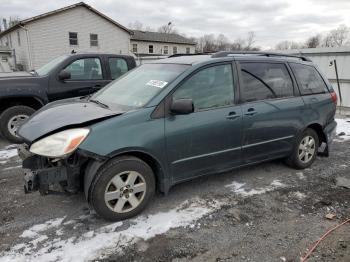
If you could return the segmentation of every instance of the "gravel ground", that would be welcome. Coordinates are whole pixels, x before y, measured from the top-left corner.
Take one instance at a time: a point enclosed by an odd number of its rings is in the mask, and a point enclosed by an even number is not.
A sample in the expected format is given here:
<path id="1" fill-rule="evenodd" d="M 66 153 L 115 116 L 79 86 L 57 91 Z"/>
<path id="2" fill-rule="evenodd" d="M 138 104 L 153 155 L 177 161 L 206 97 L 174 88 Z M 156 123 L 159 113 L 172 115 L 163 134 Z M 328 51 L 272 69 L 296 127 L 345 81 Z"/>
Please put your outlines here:
<path id="1" fill-rule="evenodd" d="M 311 245 L 331 227 L 350 217 L 350 189 L 335 185 L 338 177 L 350 178 L 350 140 L 334 142 L 330 158 L 318 158 L 310 169 L 299 171 L 289 168 L 280 161 L 270 162 L 224 174 L 213 175 L 175 186 L 167 196 L 158 195 L 142 215 L 137 218 L 117 223 L 108 223 L 90 212 L 82 194 L 72 195 L 50 195 L 42 198 L 38 193 L 25 195 L 23 191 L 21 162 L 17 157 L 8 158 L 1 156 L 1 152 L 11 152 L 11 147 L 0 141 L 0 216 L 0 261 L 186 261 L 299 261 Z M 337 230 L 321 243 L 308 261 L 335 261 L 346 262 L 350 261 L 350 224 L 346 224 Z M 332 220 L 324 218 L 328 214 L 336 215 Z"/>

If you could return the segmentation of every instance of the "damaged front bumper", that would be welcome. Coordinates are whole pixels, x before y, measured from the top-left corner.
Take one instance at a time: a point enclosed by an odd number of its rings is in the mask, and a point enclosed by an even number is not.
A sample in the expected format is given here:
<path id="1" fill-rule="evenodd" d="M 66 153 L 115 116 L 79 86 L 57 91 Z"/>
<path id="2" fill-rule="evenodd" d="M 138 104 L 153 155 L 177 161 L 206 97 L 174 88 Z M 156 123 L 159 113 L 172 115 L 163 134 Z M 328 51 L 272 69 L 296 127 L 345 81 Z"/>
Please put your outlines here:
<path id="1" fill-rule="evenodd" d="M 18 147 L 18 154 L 23 161 L 24 177 L 24 189 L 25 193 L 30 193 L 38 190 L 43 195 L 45 195 L 59 190 L 51 190 L 51 185 L 60 185 L 66 192 L 73 193 L 77 192 L 80 186 L 80 182 L 81 166 L 87 159 L 78 155 L 76 153 L 65 159 L 51 159 L 37 155 L 32 154 L 28 149 L 26 145 L 22 145 Z"/>

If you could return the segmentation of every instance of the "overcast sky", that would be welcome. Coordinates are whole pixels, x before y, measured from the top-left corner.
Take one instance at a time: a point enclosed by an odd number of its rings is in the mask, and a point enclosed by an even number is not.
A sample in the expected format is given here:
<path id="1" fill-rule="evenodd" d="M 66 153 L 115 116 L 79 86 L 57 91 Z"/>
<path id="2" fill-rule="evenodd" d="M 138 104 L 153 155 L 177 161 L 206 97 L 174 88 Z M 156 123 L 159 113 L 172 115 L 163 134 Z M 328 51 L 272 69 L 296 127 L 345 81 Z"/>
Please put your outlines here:
<path id="1" fill-rule="evenodd" d="M 86 0 L 85 2 L 120 23 L 126 26 L 135 21 L 139 21 L 145 26 L 156 28 L 171 21 L 175 25 L 177 30 L 187 35 L 196 37 L 211 33 L 218 34 L 223 32 L 229 39 L 244 38 L 249 31 L 255 31 L 258 45 L 264 48 L 274 47 L 276 43 L 285 40 L 303 41 L 308 36 L 335 28 L 342 23 L 350 26 L 350 0 L 220 0 L 136 0 L 132 1 L 124 0 Z M 0 0 L 0 17 L 18 16 L 22 18 L 27 18 L 68 5 L 77 3 L 73 1 L 63 0 Z"/>

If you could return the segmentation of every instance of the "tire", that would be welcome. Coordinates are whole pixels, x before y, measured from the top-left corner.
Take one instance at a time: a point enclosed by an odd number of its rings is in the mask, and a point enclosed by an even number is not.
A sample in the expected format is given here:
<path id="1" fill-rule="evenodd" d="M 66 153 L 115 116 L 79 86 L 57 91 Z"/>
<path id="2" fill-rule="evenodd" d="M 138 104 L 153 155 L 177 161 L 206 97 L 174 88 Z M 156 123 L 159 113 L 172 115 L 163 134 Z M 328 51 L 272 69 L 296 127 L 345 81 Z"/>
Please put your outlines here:
<path id="1" fill-rule="evenodd" d="M 91 185 L 89 192 L 89 202 L 98 215 L 107 220 L 114 221 L 122 220 L 133 217 L 142 212 L 154 195 L 155 191 L 155 178 L 152 169 L 145 162 L 138 158 L 131 156 L 121 156 L 113 159 L 107 162 L 103 167 L 99 169 Z M 130 182 L 136 177 L 135 183 Z M 144 191 L 139 191 L 144 188 Z"/>
<path id="2" fill-rule="evenodd" d="M 20 125 L 22 123 L 30 117 L 35 111 L 33 108 L 26 106 L 18 105 L 20 106 L 13 106 L 9 108 L 2 112 L 0 116 L 0 131 L 4 138 L 13 143 L 17 143 L 18 144 L 22 142 L 22 141 L 15 133 Z M 11 126 L 13 127 L 11 130 Z"/>
<path id="3" fill-rule="evenodd" d="M 310 167 L 315 160 L 317 155 L 319 144 L 319 139 L 317 134 L 313 129 L 307 128 L 298 138 L 294 147 L 292 155 L 287 159 L 286 158 L 286 163 L 290 166 L 296 169 L 304 169 Z M 307 144 L 309 145 L 305 148 L 306 143 Z M 313 144 L 312 142 L 312 138 L 314 142 Z M 309 140 L 306 139 L 309 138 Z M 304 156 L 303 154 L 304 151 Z"/>

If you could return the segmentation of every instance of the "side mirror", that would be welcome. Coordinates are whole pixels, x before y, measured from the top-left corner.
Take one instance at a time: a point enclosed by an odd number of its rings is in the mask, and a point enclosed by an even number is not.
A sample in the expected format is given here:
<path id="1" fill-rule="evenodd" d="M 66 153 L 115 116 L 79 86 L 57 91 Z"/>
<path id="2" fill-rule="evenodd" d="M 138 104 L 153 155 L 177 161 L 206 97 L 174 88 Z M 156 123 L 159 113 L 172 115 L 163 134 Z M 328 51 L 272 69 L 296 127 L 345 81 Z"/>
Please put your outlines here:
<path id="1" fill-rule="evenodd" d="M 63 81 L 71 78 L 71 73 L 67 71 L 63 70 L 58 74 L 58 76 L 59 80 Z"/>
<path id="2" fill-rule="evenodd" d="M 170 111 L 175 114 L 189 114 L 194 112 L 194 108 L 193 101 L 192 99 L 180 99 L 176 100 L 173 100 L 170 107 Z"/>

